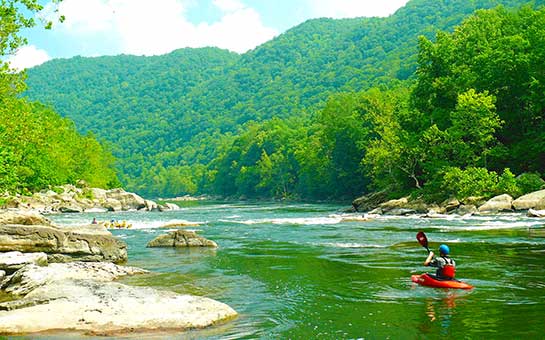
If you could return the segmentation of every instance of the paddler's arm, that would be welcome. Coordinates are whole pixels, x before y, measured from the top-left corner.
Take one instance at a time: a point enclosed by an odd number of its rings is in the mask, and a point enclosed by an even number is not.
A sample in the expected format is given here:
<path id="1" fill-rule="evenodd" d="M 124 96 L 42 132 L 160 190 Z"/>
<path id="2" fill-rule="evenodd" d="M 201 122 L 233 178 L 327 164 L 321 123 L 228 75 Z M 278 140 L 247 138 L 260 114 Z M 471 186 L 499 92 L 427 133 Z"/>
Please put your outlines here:
<path id="1" fill-rule="evenodd" d="M 431 262 L 434 256 L 433 250 L 432 252 L 431 250 L 427 258 L 424 262 L 424 266 L 429 266 L 429 265 Z"/>

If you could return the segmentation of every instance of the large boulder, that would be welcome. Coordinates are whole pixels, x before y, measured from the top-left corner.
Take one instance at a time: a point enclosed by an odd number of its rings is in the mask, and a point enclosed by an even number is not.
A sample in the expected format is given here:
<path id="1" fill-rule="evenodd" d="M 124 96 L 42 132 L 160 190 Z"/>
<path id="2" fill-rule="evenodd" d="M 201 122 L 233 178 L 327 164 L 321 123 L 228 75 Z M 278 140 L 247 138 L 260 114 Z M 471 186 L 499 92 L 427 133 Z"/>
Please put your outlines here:
<path id="1" fill-rule="evenodd" d="M 147 247 L 217 247 L 217 244 L 213 241 L 207 239 L 197 235 L 194 231 L 182 230 L 176 230 L 163 235 L 158 236 L 147 244 Z"/>
<path id="2" fill-rule="evenodd" d="M 133 287 L 110 281 L 120 276 L 136 272 L 132 269 L 103 263 L 72 263 L 68 264 L 53 264 L 47 267 L 28 266 L 15 273 L 5 284 L 6 290 L 25 297 L 18 300 L 0 303 L 0 335 L 25 335 L 43 332 L 57 332 L 68 331 L 91 335 L 122 336 L 140 331 L 145 332 L 169 330 L 176 331 L 206 327 L 236 317 L 237 313 L 227 305 L 208 298 L 186 295 L 145 287 Z"/>
<path id="3" fill-rule="evenodd" d="M 105 261 L 117 263 L 123 262 L 127 260 L 127 247 L 125 243 L 117 239 L 108 231 L 103 227 L 95 225 L 76 227 L 60 227 L 40 225 L 19 225 L 9 224 L 7 225 L 0 225 L 0 252 L 14 251 L 27 252 L 43 252 L 47 254 L 49 262 L 88 261 Z"/>
<path id="4" fill-rule="evenodd" d="M 36 212 L 26 211 L 9 211 L 5 210 L 0 212 L 0 225 L 10 224 L 29 225 L 42 225 L 51 226 L 52 224 L 50 220 L 46 218 L 42 215 Z"/>
<path id="5" fill-rule="evenodd" d="M 545 209 L 545 190 L 541 190 L 539 191 L 533 192 L 522 196 L 513 201 L 513 207 L 517 210 L 526 210 L 530 209 L 541 210 Z"/>
<path id="6" fill-rule="evenodd" d="M 91 280 L 103 282 L 113 281 L 123 276 L 148 273 L 146 270 L 134 267 L 122 266 L 107 262 L 72 262 L 68 263 L 53 263 L 46 266 L 40 266 L 33 264 L 27 265 L 16 272 L 3 282 L 0 288 L 8 293 L 19 296 L 24 296 L 38 288 L 56 281 L 75 280 Z"/>
<path id="7" fill-rule="evenodd" d="M 136 194 L 124 191 L 123 189 L 113 189 L 107 192 L 107 198 L 117 200 L 121 205 L 123 210 L 138 210 L 146 208 L 146 201 L 141 197 Z"/>
<path id="8" fill-rule="evenodd" d="M 513 199 L 510 195 L 504 194 L 492 198 L 484 204 L 478 208 L 478 212 L 500 212 L 513 211 L 512 207 Z"/>

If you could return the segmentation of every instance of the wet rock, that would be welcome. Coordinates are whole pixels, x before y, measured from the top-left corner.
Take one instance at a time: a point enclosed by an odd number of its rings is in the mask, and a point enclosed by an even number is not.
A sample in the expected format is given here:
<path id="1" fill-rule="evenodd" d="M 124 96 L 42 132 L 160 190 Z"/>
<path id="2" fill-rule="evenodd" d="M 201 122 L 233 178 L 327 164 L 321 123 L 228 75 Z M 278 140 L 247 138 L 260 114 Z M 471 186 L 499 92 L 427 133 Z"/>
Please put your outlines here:
<path id="1" fill-rule="evenodd" d="M 176 230 L 163 235 L 158 236 L 147 244 L 147 247 L 217 247 L 217 244 L 213 241 L 207 239 L 197 235 L 194 231 L 182 230 Z"/>
<path id="2" fill-rule="evenodd" d="M 527 215 L 527 216 L 532 217 L 545 218 L 545 210 L 539 210 L 529 209 Z"/>
<path id="3" fill-rule="evenodd" d="M 234 318 L 237 314 L 232 308 L 220 302 L 207 298 L 181 294 L 144 287 L 133 287 L 110 281 L 121 276 L 144 272 L 136 268 L 116 266 L 110 263 L 83 263 L 75 262 L 67 264 L 52 264 L 47 267 L 28 266 L 15 273 L 6 284 L 6 290 L 24 297 L 15 301 L 0 303 L 0 334 L 8 335 L 29 334 L 58 331 L 80 332 L 87 335 L 107 335 L 111 336 L 168 329 L 180 331 L 188 329 L 201 328 Z"/>

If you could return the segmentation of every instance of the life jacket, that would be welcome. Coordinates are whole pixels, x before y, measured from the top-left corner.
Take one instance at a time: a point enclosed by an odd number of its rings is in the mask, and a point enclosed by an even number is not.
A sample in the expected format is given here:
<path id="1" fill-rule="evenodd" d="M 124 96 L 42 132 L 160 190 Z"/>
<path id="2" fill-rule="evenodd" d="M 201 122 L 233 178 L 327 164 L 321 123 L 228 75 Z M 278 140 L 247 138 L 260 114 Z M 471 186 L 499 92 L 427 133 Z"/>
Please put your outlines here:
<path id="1" fill-rule="evenodd" d="M 446 277 L 451 279 L 455 277 L 455 272 L 456 270 L 453 262 L 452 259 L 445 257 L 441 257 L 445 260 L 446 264 L 443 267 L 441 273 L 442 275 L 440 276 Z"/>

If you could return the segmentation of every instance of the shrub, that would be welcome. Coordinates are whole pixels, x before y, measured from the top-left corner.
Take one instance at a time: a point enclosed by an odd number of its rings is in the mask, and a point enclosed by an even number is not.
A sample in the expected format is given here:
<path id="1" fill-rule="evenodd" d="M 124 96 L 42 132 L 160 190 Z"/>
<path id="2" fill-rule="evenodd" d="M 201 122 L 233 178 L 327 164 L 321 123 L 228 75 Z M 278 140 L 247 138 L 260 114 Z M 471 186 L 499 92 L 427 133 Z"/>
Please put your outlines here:
<path id="1" fill-rule="evenodd" d="M 545 181 L 541 178 L 539 174 L 535 173 L 523 173 L 516 178 L 517 185 L 520 189 L 522 195 L 531 192 L 540 190 L 545 188 Z"/>

